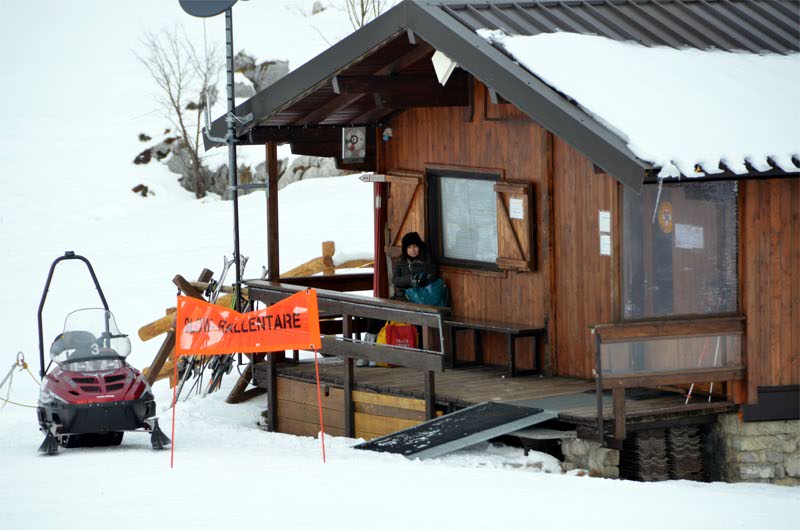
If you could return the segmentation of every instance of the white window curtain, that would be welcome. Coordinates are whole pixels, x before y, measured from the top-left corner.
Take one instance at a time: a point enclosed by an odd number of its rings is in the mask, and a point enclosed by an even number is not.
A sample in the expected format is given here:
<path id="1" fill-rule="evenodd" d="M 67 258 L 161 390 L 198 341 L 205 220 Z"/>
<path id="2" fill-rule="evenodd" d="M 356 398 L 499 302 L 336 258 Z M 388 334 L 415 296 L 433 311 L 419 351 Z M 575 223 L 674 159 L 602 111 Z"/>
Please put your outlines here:
<path id="1" fill-rule="evenodd" d="M 443 252 L 445 258 L 494 263 L 498 256 L 497 241 L 496 195 L 493 189 L 495 181 L 473 179 L 442 177 L 440 181 L 441 213 Z"/>

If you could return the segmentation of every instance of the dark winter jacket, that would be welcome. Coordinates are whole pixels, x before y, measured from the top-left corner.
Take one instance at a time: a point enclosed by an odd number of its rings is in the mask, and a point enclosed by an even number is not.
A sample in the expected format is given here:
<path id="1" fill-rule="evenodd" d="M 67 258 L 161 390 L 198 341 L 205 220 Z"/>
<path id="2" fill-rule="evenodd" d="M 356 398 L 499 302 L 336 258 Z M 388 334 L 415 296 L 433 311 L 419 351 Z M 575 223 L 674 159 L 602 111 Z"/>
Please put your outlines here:
<path id="1" fill-rule="evenodd" d="M 417 273 L 423 272 L 429 275 L 429 282 L 434 281 L 437 277 L 437 267 L 432 261 L 428 252 L 427 247 L 416 232 L 412 232 L 405 235 L 402 240 L 402 254 L 395 263 L 392 280 L 395 290 L 394 299 L 402 300 L 406 300 L 405 293 L 406 289 L 413 287 L 412 281 L 412 277 Z M 420 248 L 420 252 L 417 258 L 412 258 L 407 255 L 407 247 L 413 244 Z"/>

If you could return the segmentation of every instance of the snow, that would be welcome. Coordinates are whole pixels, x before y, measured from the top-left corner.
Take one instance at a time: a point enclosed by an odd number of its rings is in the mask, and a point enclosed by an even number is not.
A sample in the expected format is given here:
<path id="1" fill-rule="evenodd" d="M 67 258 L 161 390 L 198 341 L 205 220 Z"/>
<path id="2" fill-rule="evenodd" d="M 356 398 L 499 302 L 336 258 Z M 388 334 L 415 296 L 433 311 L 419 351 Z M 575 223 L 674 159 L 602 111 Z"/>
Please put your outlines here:
<path id="1" fill-rule="evenodd" d="M 507 36 L 502 31 L 478 30 L 485 39 L 505 49 L 526 68 L 549 85 L 564 94 L 622 138 L 635 155 L 661 169 L 659 177 L 703 176 L 694 169 L 698 163 L 706 173 L 718 173 L 720 162 L 738 174 L 746 173 L 745 161 L 761 172 L 769 169 L 768 158 L 786 172 L 800 171 L 791 158 L 800 156 L 800 98 L 796 89 L 800 84 L 800 54 L 783 55 L 648 47 L 629 42 L 621 42 L 598 36 L 563 33 L 542 34 L 534 36 Z"/>
<path id="2" fill-rule="evenodd" d="M 33 410 L 8 404 L 0 410 L 0 526 L 4 529 L 99 528 L 235 528 L 258 525 L 274 528 L 347 528 L 379 525 L 383 528 L 485 528 L 533 524 L 597 528 L 640 527 L 646 517 L 649 528 L 674 530 L 689 521 L 698 526 L 796 528 L 800 488 L 675 482 L 645 484 L 561 475 L 552 459 L 536 452 L 525 458 L 521 449 L 483 445 L 426 462 L 352 450 L 355 440 L 326 437 L 327 463 L 322 465 L 319 440 L 265 432 L 256 425 L 267 403 L 264 397 L 235 406 L 223 402 L 236 377 L 228 376 L 221 392 L 179 403 L 176 414 L 175 469 L 169 467 L 169 451 L 152 452 L 146 435 L 128 433 L 120 448 L 62 450 L 52 459 L 35 453 L 42 439 Z M 146 0 L 135 2 L 86 1 L 79 3 L 32 0 L 4 3 L 0 26 L 1 66 L 5 82 L 0 87 L 0 143 L 0 277 L 4 281 L 0 311 L 0 378 L 4 377 L 19 351 L 23 351 L 32 371 L 38 371 L 36 313 L 51 262 L 69 249 L 90 258 L 118 324 L 133 340 L 132 366 L 148 366 L 161 341 L 140 342 L 135 331 L 175 304 L 174 274 L 192 279 L 205 267 L 220 272 L 223 256 L 232 254 L 232 204 L 212 196 L 200 201 L 177 185 L 175 176 L 159 165 L 134 166 L 131 161 L 143 146 L 136 138 L 140 132 L 162 133 L 164 124 L 152 110 L 152 84 L 132 54 L 144 29 L 157 30 L 181 21 L 192 34 L 202 34 L 202 22 L 184 17 L 176 1 Z M 332 240 L 348 257 L 372 254 L 372 187 L 354 176 L 297 182 L 280 191 L 281 264 L 284 271 L 320 255 L 321 241 Z M 312 2 L 252 1 L 234 7 L 237 50 L 244 46 L 259 59 L 289 57 L 292 69 L 327 46 L 318 31 L 333 39 L 350 26 L 337 10 L 306 18 Z M 100 305 L 84 267 L 68 261 L 57 269 L 43 315 L 45 342 L 57 335 L 69 310 Z M 251 256 L 245 276 L 256 277 L 266 262 L 265 195 L 256 192 L 240 199 L 241 253 Z M 7 398 L 23 404 L 35 404 L 39 387 L 29 375 L 17 372 Z M 154 386 L 163 428 L 169 433 L 171 392 L 164 380 Z M 209 40 L 223 34 L 219 20 L 208 21 Z M 129 190 L 140 182 L 155 193 L 145 198 Z M 262 159 L 264 150 L 255 147 L 254 161 Z"/>

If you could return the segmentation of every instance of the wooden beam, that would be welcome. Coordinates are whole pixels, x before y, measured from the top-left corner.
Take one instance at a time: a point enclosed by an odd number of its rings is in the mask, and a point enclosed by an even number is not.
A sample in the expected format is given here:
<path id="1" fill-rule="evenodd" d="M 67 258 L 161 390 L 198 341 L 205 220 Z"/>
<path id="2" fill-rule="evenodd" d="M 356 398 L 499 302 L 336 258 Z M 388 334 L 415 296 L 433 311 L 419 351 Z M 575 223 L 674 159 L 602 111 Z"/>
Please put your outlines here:
<path id="1" fill-rule="evenodd" d="M 399 109 L 382 107 L 378 108 L 376 105 L 376 108 L 371 109 L 356 118 L 356 119 L 352 122 L 362 124 L 379 122 L 383 118 L 394 113 Z"/>
<path id="2" fill-rule="evenodd" d="M 618 440 L 624 440 L 626 436 L 625 399 L 625 387 L 615 387 L 612 391 L 614 423 L 614 438 Z"/>
<path id="3" fill-rule="evenodd" d="M 359 273 L 357 274 L 345 274 L 330 276 L 313 276 L 286 278 L 281 279 L 282 284 L 286 284 L 325 289 L 340 292 L 365 291 L 371 288 L 373 280 L 373 273 Z"/>
<path id="4" fill-rule="evenodd" d="M 436 417 L 435 402 L 435 380 L 434 372 L 428 369 L 424 374 L 424 388 L 425 414 L 426 420 L 431 420 Z M 432 346 L 431 335 L 431 328 L 424 326 L 422 327 L 423 347 L 426 350 L 430 350 Z"/>
<path id="5" fill-rule="evenodd" d="M 362 93 L 360 94 L 345 94 L 339 95 L 330 100 L 313 111 L 294 122 L 294 125 L 304 125 L 320 123 L 335 112 L 352 104 L 365 95 Z"/>
<path id="6" fill-rule="evenodd" d="M 302 143 L 337 142 L 341 142 L 341 128 L 332 126 L 320 127 L 290 126 L 279 127 L 257 126 L 251 132 L 253 139 L 253 143 L 262 144 L 269 142 L 275 142 L 279 144 L 293 142 Z"/>
<path id="7" fill-rule="evenodd" d="M 344 400 L 345 404 L 344 409 L 344 425 L 345 435 L 352 438 L 355 437 L 355 411 L 353 398 L 354 382 L 354 368 L 353 357 L 345 357 L 344 368 Z M 344 338 L 352 338 L 352 332 L 351 317 L 345 313 L 342 317 L 342 334 Z"/>
<path id="8" fill-rule="evenodd" d="M 322 350 L 325 354 L 343 356 L 398 365 L 410 368 L 415 368 L 432 372 L 440 372 L 444 370 L 443 358 L 441 354 L 379 344 L 346 341 L 332 337 L 322 336 Z"/>
<path id="9" fill-rule="evenodd" d="M 278 194 L 278 169 L 277 146 L 275 142 L 269 142 L 266 146 L 266 161 L 268 174 L 267 178 L 268 182 L 267 214 L 268 258 L 268 279 L 271 281 L 279 281 L 280 277 L 279 244 Z"/>
<path id="10" fill-rule="evenodd" d="M 267 382 L 268 404 L 268 417 L 267 430 L 270 432 L 276 432 L 276 422 L 278 413 L 277 408 L 278 399 L 277 398 L 277 369 L 275 355 L 267 355 Z"/>
<path id="11" fill-rule="evenodd" d="M 402 56 L 394 60 L 374 73 L 377 75 L 391 75 L 399 72 L 425 58 L 433 54 L 435 50 L 430 44 L 424 43 L 418 45 L 410 51 Z"/>
<path id="12" fill-rule="evenodd" d="M 362 75 L 353 75 L 349 76 L 337 76 L 333 79 L 341 94 L 362 94 L 369 93 L 392 94 L 399 94 L 411 91 L 422 91 L 432 93 L 438 93 L 444 88 L 433 76 L 422 76 L 418 75 L 408 76 Z"/>
<path id="13" fill-rule="evenodd" d="M 343 93 L 339 94 L 312 112 L 295 121 L 293 125 L 306 125 L 320 123 L 339 110 L 348 106 L 354 103 L 366 94 L 366 93 Z M 388 76 L 396 73 L 412 65 L 427 56 L 433 53 L 433 47 L 428 44 L 420 44 L 407 53 L 376 71 L 373 75 L 382 76 Z M 337 89 L 336 84 L 333 89 Z"/>
<path id="14" fill-rule="evenodd" d="M 698 382 L 718 382 L 744 380 L 745 367 L 705 368 L 672 371 L 659 373 L 653 372 L 643 374 L 603 375 L 602 384 L 603 388 L 662 386 L 686 384 Z"/>
<path id="15" fill-rule="evenodd" d="M 629 323 L 620 323 L 596 325 L 590 327 L 601 336 L 603 342 L 619 341 L 635 339 L 675 336 L 682 336 L 728 334 L 740 333 L 744 331 L 744 317 L 721 317 L 689 320 L 660 321 Z"/>

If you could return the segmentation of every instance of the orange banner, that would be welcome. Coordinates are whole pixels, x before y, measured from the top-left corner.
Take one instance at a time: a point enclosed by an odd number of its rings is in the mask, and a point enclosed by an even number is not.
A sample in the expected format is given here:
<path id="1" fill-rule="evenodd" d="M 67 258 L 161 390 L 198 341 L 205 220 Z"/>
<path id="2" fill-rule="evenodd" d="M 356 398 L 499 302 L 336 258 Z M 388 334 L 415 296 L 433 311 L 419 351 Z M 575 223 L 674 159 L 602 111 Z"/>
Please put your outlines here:
<path id="1" fill-rule="evenodd" d="M 321 345 L 318 308 L 316 290 L 309 289 L 293 295 L 269 307 L 245 314 L 190 297 L 178 296 L 176 324 L 176 352 L 178 356 L 193 355 L 212 355 L 238 353 L 258 353 L 274 351 L 319 349 Z"/>

